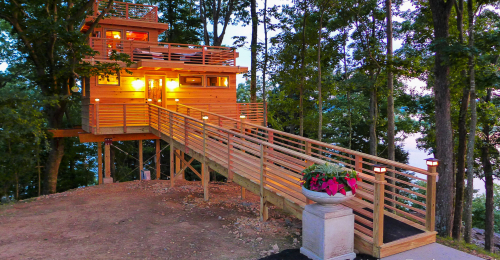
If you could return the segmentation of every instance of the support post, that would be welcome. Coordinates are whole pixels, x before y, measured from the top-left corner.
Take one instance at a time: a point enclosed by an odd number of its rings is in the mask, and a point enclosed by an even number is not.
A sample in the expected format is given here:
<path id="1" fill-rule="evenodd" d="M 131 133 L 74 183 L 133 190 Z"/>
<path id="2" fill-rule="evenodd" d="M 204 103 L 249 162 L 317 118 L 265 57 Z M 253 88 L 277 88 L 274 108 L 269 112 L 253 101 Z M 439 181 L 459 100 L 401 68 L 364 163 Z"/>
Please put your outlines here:
<path id="1" fill-rule="evenodd" d="M 434 231 L 435 229 L 435 213 L 436 191 L 436 175 L 437 171 L 436 170 L 437 166 L 428 166 L 428 172 L 433 175 L 427 175 L 427 179 L 426 202 L 426 229 L 429 231 Z"/>
<path id="2" fill-rule="evenodd" d="M 156 164 L 155 162 L 156 168 L 156 180 L 159 180 L 161 176 L 160 167 L 161 166 L 160 163 L 161 163 L 160 158 L 161 160 L 160 153 L 161 149 L 160 144 L 161 139 L 156 139 Z"/>
<path id="3" fill-rule="evenodd" d="M 110 152 L 110 146 L 112 142 L 112 139 L 110 138 L 106 138 L 105 141 L 105 176 L 103 179 L 103 183 L 105 184 L 109 183 L 113 183 L 113 180 L 110 175 L 111 175 L 111 171 Z"/>
<path id="4" fill-rule="evenodd" d="M 246 199 L 246 189 L 245 188 L 241 186 L 241 198 L 242 200 Z"/>
<path id="5" fill-rule="evenodd" d="M 102 144 L 101 142 L 97 142 L 97 151 L 98 159 L 97 157 L 98 171 L 98 184 L 101 185 L 102 183 L 103 176 L 102 165 Z"/>
<path id="6" fill-rule="evenodd" d="M 229 131 L 227 137 L 228 143 L 227 141 L 228 146 L 227 155 L 228 155 L 227 160 L 228 165 L 227 167 L 228 173 L 228 177 L 227 182 L 232 182 L 233 180 L 233 172 L 231 169 L 231 157 L 232 143 L 230 138 L 231 138 Z"/>
<path id="7" fill-rule="evenodd" d="M 361 173 L 362 173 L 363 167 L 362 160 L 364 159 L 361 156 L 357 155 L 356 154 L 354 163 L 355 171 Z M 356 197 L 361 199 L 362 197 L 361 195 L 357 194 L 356 193 Z M 362 190 L 364 189 L 360 186 L 357 187 Z M 362 180 L 358 180 L 361 182 L 362 182 Z"/>
<path id="8" fill-rule="evenodd" d="M 173 135 L 173 117 L 171 112 L 169 112 L 169 122 L 170 142 L 170 177 L 171 187 L 174 187 L 175 167 L 174 168 L 175 160 L 175 149 Z"/>
<path id="9" fill-rule="evenodd" d="M 140 140 L 138 141 L 139 151 L 139 179 L 142 180 L 142 176 L 141 172 L 143 169 L 143 145 L 142 140 Z"/>
<path id="10" fill-rule="evenodd" d="M 180 159 L 178 155 L 181 154 L 180 150 L 178 149 L 176 149 L 175 158 L 175 174 L 180 174 L 181 165 L 180 163 Z"/>
<path id="11" fill-rule="evenodd" d="M 208 185 L 210 178 L 208 168 L 206 162 L 206 123 L 204 119 L 203 128 L 203 153 L 202 172 L 202 178 L 204 193 L 204 200 L 207 201 L 209 200 L 209 194 Z"/>
<path id="12" fill-rule="evenodd" d="M 376 172 L 375 175 L 376 183 L 375 181 L 374 200 L 373 225 L 373 249 L 374 257 L 380 257 L 380 248 L 383 243 L 384 218 L 384 201 L 385 177 L 385 172 Z"/>
<path id="13" fill-rule="evenodd" d="M 260 220 L 263 221 L 267 221 L 268 217 L 268 213 L 269 209 L 268 208 L 268 204 L 265 197 L 264 192 L 265 179 L 266 179 L 265 175 L 265 171 L 264 160 L 265 159 L 264 146 L 262 143 L 260 146 L 260 199 Z"/>

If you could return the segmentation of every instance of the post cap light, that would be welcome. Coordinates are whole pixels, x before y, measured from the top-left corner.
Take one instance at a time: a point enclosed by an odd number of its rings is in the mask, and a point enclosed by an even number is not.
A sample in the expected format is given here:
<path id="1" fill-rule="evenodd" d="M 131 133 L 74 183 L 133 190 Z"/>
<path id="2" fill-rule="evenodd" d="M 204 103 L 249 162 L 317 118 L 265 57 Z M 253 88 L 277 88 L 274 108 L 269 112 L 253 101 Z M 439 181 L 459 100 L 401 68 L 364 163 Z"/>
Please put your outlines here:
<path id="1" fill-rule="evenodd" d="M 439 163 L 439 160 L 434 158 L 427 158 L 426 160 L 425 158 L 427 166 L 437 167 Z"/>
<path id="2" fill-rule="evenodd" d="M 246 118 L 246 116 L 244 115 L 240 115 L 241 120 L 242 119 Z"/>
<path id="3" fill-rule="evenodd" d="M 202 119 L 204 120 L 208 120 L 208 116 L 203 116 Z"/>
<path id="4" fill-rule="evenodd" d="M 374 172 L 377 173 L 385 173 L 387 169 L 387 166 L 386 165 L 378 164 L 374 164 L 373 167 Z"/>
<path id="5" fill-rule="evenodd" d="M 161 98 L 160 100 L 159 98 L 157 102 L 161 102 Z"/>
<path id="6" fill-rule="evenodd" d="M 179 98 L 178 100 L 176 97 L 175 102 L 179 102 Z"/>
<path id="7" fill-rule="evenodd" d="M 95 101 L 98 102 L 101 100 L 98 98 L 96 98 Z"/>
<path id="8" fill-rule="evenodd" d="M 147 99 L 148 102 L 151 102 L 153 100 L 151 99 Z"/>

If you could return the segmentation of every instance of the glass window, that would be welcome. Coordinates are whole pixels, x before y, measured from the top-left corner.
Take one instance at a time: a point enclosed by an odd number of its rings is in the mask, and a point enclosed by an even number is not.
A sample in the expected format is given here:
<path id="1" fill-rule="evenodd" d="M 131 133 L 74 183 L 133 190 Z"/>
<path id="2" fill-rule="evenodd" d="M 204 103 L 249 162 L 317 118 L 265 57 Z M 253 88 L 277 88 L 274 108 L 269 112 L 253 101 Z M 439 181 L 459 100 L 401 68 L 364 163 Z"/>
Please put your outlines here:
<path id="1" fill-rule="evenodd" d="M 227 76 L 207 76 L 207 87 L 228 87 L 229 79 L 229 77 Z"/>
<path id="2" fill-rule="evenodd" d="M 161 79 L 149 79 L 148 82 L 148 99 L 151 99 L 156 102 L 157 101 L 161 101 L 162 97 L 163 84 L 163 80 Z"/>
<path id="3" fill-rule="evenodd" d="M 115 74 L 109 74 L 107 75 L 99 75 L 98 78 L 98 85 L 119 85 L 119 79 L 120 81 L 119 75 Z"/>
<path id="4" fill-rule="evenodd" d="M 107 30 L 106 33 L 106 38 L 109 39 L 117 39 L 117 40 L 121 39 L 121 36 L 122 32 L 120 31 L 111 30 Z"/>
<path id="5" fill-rule="evenodd" d="M 148 41 L 148 32 L 129 31 L 128 31 L 126 31 L 126 38 L 127 40 L 144 41 Z"/>
<path id="6" fill-rule="evenodd" d="M 203 87 L 203 76 L 197 75 L 180 75 L 179 78 L 179 82 L 181 87 Z"/>

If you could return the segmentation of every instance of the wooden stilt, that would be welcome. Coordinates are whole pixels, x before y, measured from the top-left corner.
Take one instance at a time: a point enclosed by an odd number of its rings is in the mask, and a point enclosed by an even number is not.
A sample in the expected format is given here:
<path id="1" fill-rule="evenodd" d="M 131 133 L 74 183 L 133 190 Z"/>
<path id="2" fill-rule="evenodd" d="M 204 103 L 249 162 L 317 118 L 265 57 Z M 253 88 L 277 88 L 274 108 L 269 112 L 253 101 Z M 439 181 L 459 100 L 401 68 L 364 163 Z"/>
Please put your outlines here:
<path id="1" fill-rule="evenodd" d="M 98 159 L 97 157 L 98 171 L 98 184 L 101 185 L 102 183 L 103 174 L 102 163 L 102 144 L 101 142 L 97 142 L 97 151 Z"/>
<path id="2" fill-rule="evenodd" d="M 260 199 L 260 220 L 263 221 L 267 221 L 269 217 L 269 203 L 265 201 L 265 199 L 266 198 L 262 197 Z"/>
<path id="3" fill-rule="evenodd" d="M 141 172 L 143 169 L 143 147 L 142 140 L 137 141 L 139 142 L 139 179 L 142 180 L 142 176 Z"/>
<path id="4" fill-rule="evenodd" d="M 110 146 L 111 142 L 105 142 L 105 178 L 111 178 L 111 171 L 110 154 Z"/>
<path id="5" fill-rule="evenodd" d="M 202 178 L 204 194 L 204 200 L 207 201 L 209 200 L 209 193 L 208 186 L 210 178 L 209 171 L 209 169 L 206 163 L 203 163 L 202 166 Z"/>
<path id="6" fill-rule="evenodd" d="M 173 145 L 173 141 L 171 141 L 170 148 L 170 177 L 171 187 L 174 187 L 175 168 L 175 158 L 174 160 L 175 154 L 175 149 Z"/>
<path id="7" fill-rule="evenodd" d="M 161 152 L 160 141 L 162 140 L 158 139 L 156 141 L 156 164 L 155 162 L 156 168 L 156 180 L 159 180 L 161 176 L 160 167 L 160 150 Z"/>
<path id="8" fill-rule="evenodd" d="M 246 189 L 243 187 L 241 187 L 241 199 L 246 199 Z"/>
<path id="9" fill-rule="evenodd" d="M 180 150 L 178 149 L 176 149 L 175 158 L 175 173 L 178 174 L 179 174 L 180 168 L 181 170 L 180 157 L 178 155 L 180 154 Z"/>
<path id="10" fill-rule="evenodd" d="M 264 190 L 266 179 L 266 172 L 264 163 L 266 155 L 265 152 L 265 147 L 261 143 L 260 148 L 260 178 L 260 220 L 263 221 L 267 221 L 268 217 L 268 202 L 267 204 L 266 198 L 264 194 Z"/>
<path id="11" fill-rule="evenodd" d="M 181 170 L 181 177 L 184 181 L 185 179 L 185 170 Z M 185 157 L 185 153 L 181 151 L 180 154 L 181 154 L 181 158 L 184 159 Z M 180 163 L 179 164 L 180 166 Z"/>

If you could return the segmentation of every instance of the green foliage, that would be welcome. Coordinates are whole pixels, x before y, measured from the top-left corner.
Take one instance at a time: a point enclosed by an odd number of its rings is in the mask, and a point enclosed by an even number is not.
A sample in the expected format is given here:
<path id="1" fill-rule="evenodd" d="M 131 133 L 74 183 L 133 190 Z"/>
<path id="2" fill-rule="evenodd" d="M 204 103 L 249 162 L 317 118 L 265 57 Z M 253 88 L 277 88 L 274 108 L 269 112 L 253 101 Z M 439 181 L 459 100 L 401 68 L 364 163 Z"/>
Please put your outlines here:
<path id="1" fill-rule="evenodd" d="M 472 207 L 473 207 L 472 214 L 472 223 L 473 227 L 484 229 L 485 227 L 485 219 L 486 211 L 485 206 L 486 198 L 485 194 L 478 194 L 474 197 Z M 494 225 L 496 233 L 500 233 L 500 184 L 494 184 Z"/>

